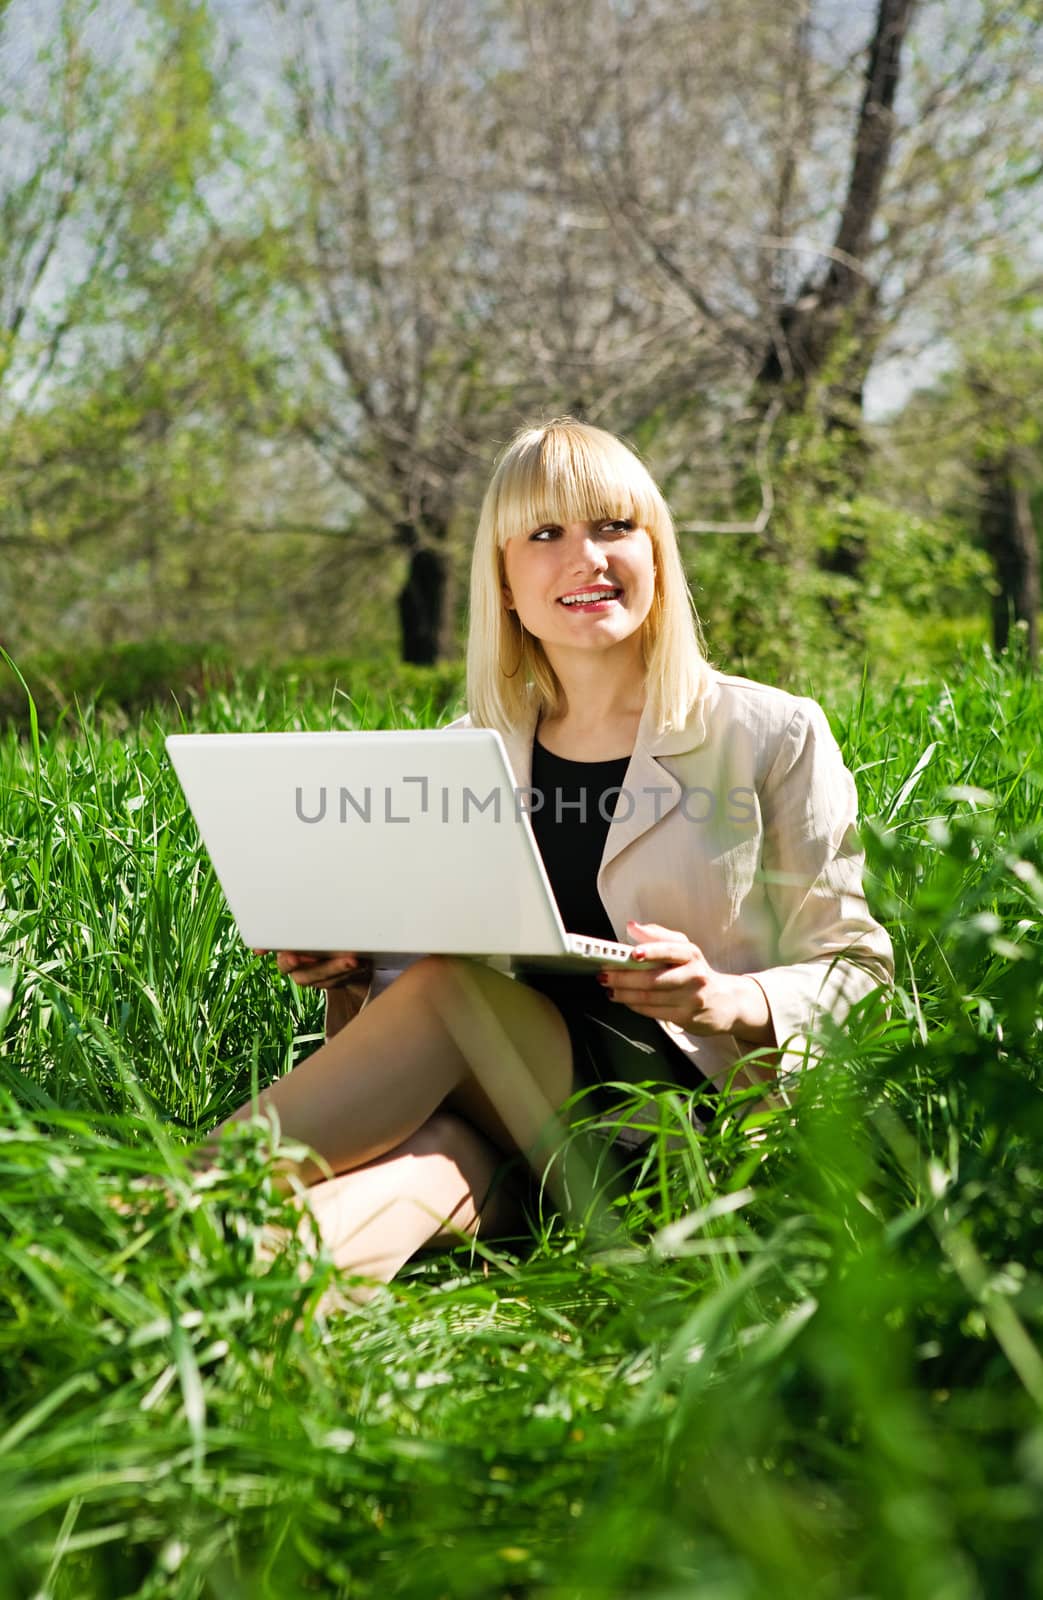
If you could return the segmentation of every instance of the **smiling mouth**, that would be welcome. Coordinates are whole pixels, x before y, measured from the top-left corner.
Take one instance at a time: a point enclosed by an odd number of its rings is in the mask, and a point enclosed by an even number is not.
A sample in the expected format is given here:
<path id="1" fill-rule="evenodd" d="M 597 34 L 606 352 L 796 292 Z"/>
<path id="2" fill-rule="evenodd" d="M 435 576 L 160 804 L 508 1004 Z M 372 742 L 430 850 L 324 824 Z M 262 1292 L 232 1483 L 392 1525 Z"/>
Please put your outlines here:
<path id="1" fill-rule="evenodd" d="M 620 598 L 623 592 L 621 588 L 610 587 L 594 591 L 586 592 L 559 598 L 558 603 L 570 610 L 588 610 L 606 605 Z"/>

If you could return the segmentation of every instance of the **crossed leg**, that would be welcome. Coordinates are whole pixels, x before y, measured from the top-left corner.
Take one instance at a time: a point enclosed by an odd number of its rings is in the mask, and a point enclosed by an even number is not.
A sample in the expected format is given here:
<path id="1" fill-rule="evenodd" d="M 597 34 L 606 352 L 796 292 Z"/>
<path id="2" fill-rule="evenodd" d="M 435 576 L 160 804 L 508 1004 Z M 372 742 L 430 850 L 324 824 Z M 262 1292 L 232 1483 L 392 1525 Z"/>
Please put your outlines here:
<path id="1" fill-rule="evenodd" d="M 573 1066 L 568 1031 L 559 1011 L 545 996 L 482 965 L 435 955 L 415 963 L 324 1046 L 258 1097 L 257 1113 L 275 1113 L 283 1136 L 309 1146 L 336 1176 L 327 1179 L 316 1161 L 284 1162 L 284 1181 L 315 1185 L 307 1199 L 324 1241 L 338 1265 L 386 1282 L 418 1248 L 468 1234 L 501 1232 L 513 1220 L 510 1194 L 489 1192 L 496 1169 L 505 1154 L 521 1150 L 541 1174 L 561 1142 L 564 1129 L 556 1113 L 573 1089 Z M 228 1122 L 250 1118 L 255 1106 L 247 1103 Z"/>
<path id="2" fill-rule="evenodd" d="M 419 1249 L 452 1245 L 465 1237 L 490 1237 L 515 1231 L 522 1221 L 518 1193 L 505 1183 L 493 1188 L 502 1154 L 489 1140 L 463 1119 L 439 1110 L 410 1138 L 384 1157 L 312 1186 L 307 1195 L 309 1215 L 303 1211 L 297 1234 L 314 1247 L 314 1223 L 325 1249 L 338 1267 L 369 1280 L 388 1282 Z M 262 1246 L 262 1256 L 273 1255 L 284 1241 L 283 1231 L 269 1228 Z M 368 1300 L 372 1289 L 363 1283 L 349 1290 L 352 1301 Z M 324 1301 L 327 1308 L 339 1304 L 335 1291 Z"/>

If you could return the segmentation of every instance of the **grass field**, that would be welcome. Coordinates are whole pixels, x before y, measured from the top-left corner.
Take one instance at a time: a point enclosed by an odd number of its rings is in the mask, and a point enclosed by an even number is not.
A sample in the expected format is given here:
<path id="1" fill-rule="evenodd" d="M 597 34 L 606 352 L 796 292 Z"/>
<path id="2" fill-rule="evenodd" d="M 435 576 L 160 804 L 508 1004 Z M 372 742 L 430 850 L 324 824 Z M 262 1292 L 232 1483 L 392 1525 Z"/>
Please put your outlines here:
<path id="1" fill-rule="evenodd" d="M 826 703 L 861 792 L 871 902 L 894 938 L 899 974 L 891 1015 L 871 1003 L 795 1088 L 790 1106 L 743 1122 L 741 1098 L 725 1100 L 709 1133 L 668 1158 L 659 1136 L 621 1194 L 610 1190 L 567 1224 L 548 1209 L 520 1248 L 421 1259 L 362 1311 L 327 1318 L 316 1310 L 333 1268 L 305 1270 L 293 1247 L 268 1264 L 257 1253 L 259 1224 L 289 1220 L 258 1130 L 248 1129 L 205 1189 L 189 1181 L 181 1152 L 249 1093 L 315 1047 L 321 1011 L 241 948 L 161 750 L 175 716 L 118 732 L 87 712 L 82 730 L 0 743 L 3 900 L 0 912 L 0 1597 L 469 1597 L 698 1596 L 700 1600 L 962 1600 L 1043 1594 L 1043 865 L 1041 855 L 1043 684 L 982 654 L 948 678 Z M 192 710 L 195 728 L 319 727 L 428 720 L 428 707 L 287 697 L 272 689 L 215 696 Z M 111 1206 L 143 1173 L 166 1173 L 175 1204 L 145 1194 L 133 1216 Z M 659 1096 L 646 1109 L 662 1136 L 687 1125 L 680 1097 Z"/>

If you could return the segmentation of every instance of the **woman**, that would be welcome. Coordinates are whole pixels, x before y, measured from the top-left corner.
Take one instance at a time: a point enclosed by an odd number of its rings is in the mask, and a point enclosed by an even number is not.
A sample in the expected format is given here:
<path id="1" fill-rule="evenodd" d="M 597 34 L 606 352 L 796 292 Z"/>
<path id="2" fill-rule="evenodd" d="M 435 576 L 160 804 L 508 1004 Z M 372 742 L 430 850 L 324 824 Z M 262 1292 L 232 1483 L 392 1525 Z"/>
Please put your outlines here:
<path id="1" fill-rule="evenodd" d="M 485 497 L 473 552 L 467 687 L 471 723 L 501 731 L 520 787 L 535 789 L 533 825 L 567 929 L 633 943 L 649 967 L 621 969 L 593 978 L 531 975 L 522 982 L 466 960 L 430 955 L 399 973 L 370 973 L 359 955 L 278 953 L 279 970 L 327 995 L 326 1045 L 260 1096 L 261 1114 L 276 1113 L 282 1134 L 315 1150 L 335 1176 L 308 1160 L 296 1168 L 327 1246 L 339 1265 L 386 1282 L 417 1249 L 471 1235 L 494 1236 L 515 1222 L 515 1192 L 492 1182 L 505 1157 L 522 1150 L 537 1173 L 545 1168 L 563 1136 L 558 1113 L 578 1088 L 600 1081 L 656 1079 L 692 1087 L 755 1082 L 801 1064 L 819 1013 L 841 1020 L 852 1004 L 894 975 L 890 940 L 866 910 L 856 838 L 857 793 L 821 709 L 811 700 L 713 670 L 705 659 L 668 508 L 644 466 L 619 439 L 566 417 L 521 431 L 503 453 Z M 773 1047 L 738 1070 L 734 1063 L 758 1047 Z"/>

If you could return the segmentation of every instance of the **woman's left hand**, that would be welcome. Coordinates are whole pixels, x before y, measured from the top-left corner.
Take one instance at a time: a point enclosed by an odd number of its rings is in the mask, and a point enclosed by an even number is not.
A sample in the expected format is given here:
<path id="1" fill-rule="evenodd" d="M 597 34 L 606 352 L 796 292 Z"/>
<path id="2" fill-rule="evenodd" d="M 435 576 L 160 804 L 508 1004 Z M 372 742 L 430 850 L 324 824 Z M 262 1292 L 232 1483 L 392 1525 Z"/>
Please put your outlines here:
<path id="1" fill-rule="evenodd" d="M 681 932 L 657 925 L 629 922 L 628 933 L 636 938 L 635 953 L 640 952 L 650 965 L 646 972 L 632 968 L 611 969 L 600 974 L 607 993 L 643 1016 L 676 1023 L 689 1032 L 700 1034 L 733 1033 L 741 1010 L 739 984 L 749 981 L 712 969 L 700 949 Z M 651 962 L 670 963 L 653 969 Z"/>

